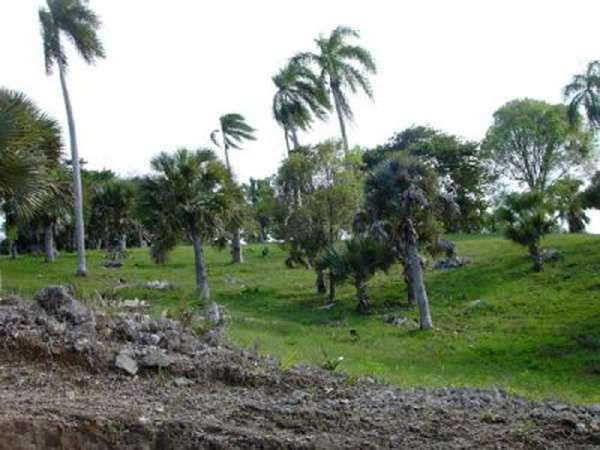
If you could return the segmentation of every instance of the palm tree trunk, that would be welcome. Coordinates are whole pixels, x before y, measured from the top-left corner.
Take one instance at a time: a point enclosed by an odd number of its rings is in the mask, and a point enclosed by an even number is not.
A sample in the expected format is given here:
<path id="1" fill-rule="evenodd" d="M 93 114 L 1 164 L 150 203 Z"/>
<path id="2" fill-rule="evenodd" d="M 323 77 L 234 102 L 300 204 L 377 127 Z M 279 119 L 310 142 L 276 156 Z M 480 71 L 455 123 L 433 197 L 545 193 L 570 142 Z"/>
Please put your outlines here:
<path id="1" fill-rule="evenodd" d="M 121 252 L 126 252 L 127 250 L 127 235 L 125 234 L 121 235 L 120 244 L 119 248 Z"/>
<path id="2" fill-rule="evenodd" d="M 210 291 L 206 274 L 206 268 L 204 260 L 203 249 L 201 240 L 196 230 L 192 230 L 192 239 L 195 261 L 195 266 L 196 284 L 200 299 L 204 301 L 205 305 L 207 320 L 212 323 L 218 323 L 220 320 L 220 316 L 218 306 L 210 300 Z"/>
<path id="3" fill-rule="evenodd" d="M 53 225 L 50 223 L 45 226 L 44 233 L 44 241 L 45 255 L 45 259 L 47 263 L 51 263 L 55 261 L 54 235 L 53 230 Z"/>
<path id="4" fill-rule="evenodd" d="M 288 158 L 290 155 L 290 145 L 288 131 L 287 127 L 284 127 L 284 136 L 286 145 L 287 153 Z"/>
<path id="5" fill-rule="evenodd" d="M 12 260 L 13 259 L 17 259 L 18 255 L 18 250 L 16 240 L 12 239 L 9 242 L 9 252 Z"/>
<path id="6" fill-rule="evenodd" d="M 59 71 L 60 79 L 65 105 L 67 115 L 71 146 L 71 155 L 73 170 L 74 192 L 74 207 L 76 238 L 76 243 L 78 255 L 77 262 L 77 275 L 84 276 L 87 274 L 85 253 L 85 237 L 83 211 L 83 196 L 79 156 L 74 117 L 68 89 L 66 83 L 64 66 L 59 63 Z"/>
<path id="7" fill-rule="evenodd" d="M 344 145 L 344 149 L 347 155 L 349 148 L 348 139 L 347 137 L 345 121 L 341 107 L 341 102 L 339 97 L 340 95 L 339 91 L 339 87 L 333 84 L 332 89 L 335 106 L 338 117 L 341 132 Z"/>
<path id="8" fill-rule="evenodd" d="M 240 227 L 236 225 L 233 232 L 232 243 L 232 256 L 234 264 L 239 264 L 243 263 L 243 257 L 241 243 L 241 232 Z"/>
<path id="9" fill-rule="evenodd" d="M 292 125 L 291 130 L 292 137 L 292 141 L 294 145 L 294 149 L 296 149 L 300 147 L 296 126 Z"/>
<path id="10" fill-rule="evenodd" d="M 365 284 L 362 280 L 356 280 L 355 285 L 357 301 L 358 301 L 357 307 L 357 311 L 361 314 L 366 314 L 369 310 L 370 307 Z"/>
<path id="11" fill-rule="evenodd" d="M 318 294 L 324 294 L 327 292 L 327 288 L 325 283 L 324 274 L 323 270 L 317 270 L 317 276 L 316 285 Z"/>
<path id="12" fill-rule="evenodd" d="M 336 282 L 334 274 L 330 272 L 329 277 L 329 302 L 333 304 L 336 300 Z"/>
<path id="13" fill-rule="evenodd" d="M 541 253 L 538 246 L 536 245 L 531 245 L 529 248 L 529 252 L 533 262 L 533 270 L 537 272 L 541 272 L 543 269 L 543 262 L 542 258 Z"/>
<path id="14" fill-rule="evenodd" d="M 432 322 L 430 313 L 427 293 L 424 285 L 423 274 L 418 248 L 417 237 L 412 224 L 409 224 L 406 233 L 407 238 L 405 245 L 406 253 L 405 258 L 408 270 L 409 286 L 413 291 L 419 312 L 420 328 L 423 330 L 428 330 L 432 328 Z"/>

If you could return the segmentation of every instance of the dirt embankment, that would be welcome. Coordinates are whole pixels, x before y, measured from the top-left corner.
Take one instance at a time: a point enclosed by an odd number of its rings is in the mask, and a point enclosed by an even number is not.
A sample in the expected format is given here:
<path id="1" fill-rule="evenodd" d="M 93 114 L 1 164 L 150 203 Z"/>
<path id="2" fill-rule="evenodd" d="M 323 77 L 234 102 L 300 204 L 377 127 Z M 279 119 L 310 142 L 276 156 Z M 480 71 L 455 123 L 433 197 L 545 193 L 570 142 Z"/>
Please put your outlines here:
<path id="1" fill-rule="evenodd" d="M 328 448 L 593 448 L 600 445 L 600 405 L 589 407 L 531 402 L 497 392 L 466 388 L 401 390 L 366 379 L 351 383 L 342 376 L 302 366 L 283 372 L 275 361 L 221 344 L 218 331 L 199 337 L 177 322 L 164 318 L 152 319 L 140 312 L 116 312 L 109 316 L 90 309 L 75 301 L 66 287 L 52 287 L 38 294 L 36 303 L 13 298 L 0 301 L 0 450 L 41 449 L 123 449 L 278 448 L 297 449 Z"/>

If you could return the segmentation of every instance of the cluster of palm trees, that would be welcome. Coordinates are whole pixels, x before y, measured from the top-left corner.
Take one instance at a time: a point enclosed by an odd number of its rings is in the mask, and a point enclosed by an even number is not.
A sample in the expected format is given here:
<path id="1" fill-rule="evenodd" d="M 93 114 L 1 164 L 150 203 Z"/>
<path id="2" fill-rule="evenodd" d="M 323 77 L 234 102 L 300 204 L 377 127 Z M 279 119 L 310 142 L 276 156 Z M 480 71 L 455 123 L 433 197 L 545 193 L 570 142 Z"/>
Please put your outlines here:
<path id="1" fill-rule="evenodd" d="M 354 118 L 348 95 L 361 91 L 373 98 L 373 90 L 369 80 L 369 74 L 375 74 L 377 70 L 375 62 L 370 52 L 359 45 L 352 44 L 350 40 L 360 38 L 359 31 L 340 25 L 326 37 L 320 37 L 315 40 L 317 52 L 303 52 L 296 55 L 272 78 L 277 89 L 273 101 L 273 114 L 276 121 L 283 129 L 288 152 L 300 146 L 298 131 L 308 131 L 316 118 L 324 121 L 335 107 L 345 151 L 350 150 L 346 127 L 348 122 Z"/>

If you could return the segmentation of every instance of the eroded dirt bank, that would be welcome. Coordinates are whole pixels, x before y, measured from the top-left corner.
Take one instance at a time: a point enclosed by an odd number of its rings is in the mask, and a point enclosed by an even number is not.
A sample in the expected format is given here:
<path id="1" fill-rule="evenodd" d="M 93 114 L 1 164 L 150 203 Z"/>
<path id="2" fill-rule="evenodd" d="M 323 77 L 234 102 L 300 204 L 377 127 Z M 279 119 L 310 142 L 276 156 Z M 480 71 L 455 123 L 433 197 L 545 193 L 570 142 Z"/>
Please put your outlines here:
<path id="1" fill-rule="evenodd" d="M 73 299 L 67 289 L 55 287 L 38 294 L 37 303 L 12 298 L 0 301 L 0 450 L 41 449 L 84 449 L 321 448 L 593 448 L 600 445 L 600 406 L 582 407 L 550 403 L 536 403 L 512 397 L 500 391 L 470 389 L 402 390 L 365 380 L 351 383 L 327 372 L 302 366 L 281 372 L 276 362 L 221 344 L 216 332 L 199 338 L 176 322 L 164 318 L 153 320 L 139 312 L 118 312 L 109 316 L 90 310 Z"/>

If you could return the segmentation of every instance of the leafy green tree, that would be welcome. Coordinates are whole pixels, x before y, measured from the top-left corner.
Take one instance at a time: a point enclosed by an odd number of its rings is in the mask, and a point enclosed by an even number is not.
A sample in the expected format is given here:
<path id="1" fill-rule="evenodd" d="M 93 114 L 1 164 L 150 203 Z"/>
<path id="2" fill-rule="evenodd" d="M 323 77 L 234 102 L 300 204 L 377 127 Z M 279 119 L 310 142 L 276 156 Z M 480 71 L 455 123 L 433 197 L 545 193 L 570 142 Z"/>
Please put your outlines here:
<path id="1" fill-rule="evenodd" d="M 431 165 L 440 177 L 441 190 L 445 197 L 450 200 L 448 211 L 439 217 L 448 232 L 478 232 L 482 230 L 488 205 L 486 198 L 492 178 L 482 160 L 478 143 L 463 140 L 457 137 L 426 126 L 413 126 L 394 135 L 386 144 L 364 153 L 363 157 L 366 171 L 371 170 L 381 162 L 395 154 L 403 152 Z"/>
<path id="2" fill-rule="evenodd" d="M 600 126 L 600 61 L 593 61 L 588 64 L 586 73 L 574 75 L 572 80 L 564 89 L 563 94 L 569 105 L 568 110 L 569 119 L 573 125 L 577 125 L 580 120 L 580 112 L 582 108 L 589 125 L 594 128 Z"/>
<path id="3" fill-rule="evenodd" d="M 306 131 L 311 127 L 314 117 L 323 121 L 331 108 L 328 94 L 320 79 L 306 66 L 291 61 L 272 78 L 277 90 L 274 96 L 272 109 L 275 120 L 284 130 L 285 139 L 288 155 L 291 149 L 290 142 L 290 136 L 294 149 L 300 146 L 298 135 L 298 130 Z"/>
<path id="4" fill-rule="evenodd" d="M 368 76 L 377 72 L 376 65 L 371 53 L 361 46 L 350 44 L 347 40 L 361 37 L 359 32 L 348 27 L 337 26 L 328 37 L 320 37 L 315 40 L 318 49 L 317 53 L 307 52 L 301 53 L 293 58 L 293 62 L 308 65 L 315 65 L 320 72 L 320 77 L 330 90 L 338 117 L 341 132 L 345 151 L 350 151 L 346 129 L 346 120 L 353 120 L 353 114 L 349 100 L 348 93 L 354 94 L 362 90 L 368 97 L 373 98 L 373 90 Z"/>
<path id="5" fill-rule="evenodd" d="M 158 232 L 163 231 L 166 223 L 170 232 L 166 238 L 170 239 L 175 231 L 186 234 L 193 244 L 195 261 L 196 283 L 200 298 L 206 302 L 209 320 L 219 322 L 218 307 L 211 301 L 203 250 L 204 243 L 222 233 L 226 224 L 229 220 L 228 213 L 231 207 L 229 186 L 232 182 L 227 170 L 217 159 L 213 151 L 203 149 L 193 152 L 186 149 L 180 149 L 174 154 L 161 153 L 151 161 L 151 166 L 156 174 L 144 180 L 141 196 L 141 204 L 148 206 L 159 205 L 163 220 L 158 223 Z"/>
<path id="6" fill-rule="evenodd" d="M 82 183 L 81 179 L 80 160 L 73 110 L 66 81 L 66 73 L 68 65 L 68 60 L 64 45 L 64 38 L 73 43 L 76 49 L 85 62 L 90 64 L 105 56 L 103 46 L 97 34 L 100 24 L 98 16 L 88 7 L 87 2 L 80 0 L 47 0 L 47 8 L 41 8 L 39 12 L 39 19 L 41 24 L 45 59 L 46 72 L 50 76 L 56 64 L 59 73 L 69 127 L 74 184 L 74 211 L 76 230 L 76 241 L 78 254 L 77 269 L 77 274 L 82 276 L 87 274 L 85 255 L 85 240 Z"/>
<path id="7" fill-rule="evenodd" d="M 600 171 L 597 171 L 592 177 L 589 185 L 582 194 L 582 198 L 583 206 L 586 208 L 600 209 Z"/>
<path id="8" fill-rule="evenodd" d="M 271 178 L 258 179 L 250 178 L 249 184 L 245 187 L 247 199 L 252 210 L 252 215 L 258 226 L 258 242 L 266 242 L 268 238 L 270 228 L 272 225 L 276 208 L 275 189 Z"/>
<path id="9" fill-rule="evenodd" d="M 565 178 L 558 181 L 551 186 L 549 190 L 552 201 L 556 207 L 560 221 L 567 224 L 570 233 L 580 233 L 585 231 L 586 225 L 591 221 L 585 212 L 584 195 L 580 188 L 583 186 L 583 181 L 573 178 Z"/>
<path id="10" fill-rule="evenodd" d="M 409 296 L 416 300 L 419 311 L 421 329 L 427 330 L 432 328 L 432 323 L 428 298 L 423 278 L 423 271 L 419 249 L 419 241 L 423 239 L 425 233 L 432 229 L 436 210 L 435 203 L 439 196 L 438 180 L 434 170 L 428 165 L 408 155 L 398 154 L 387 160 L 380 163 L 368 176 L 365 183 L 366 200 L 365 201 L 366 215 L 381 223 L 383 231 L 401 259 L 408 280 Z"/>
<path id="11" fill-rule="evenodd" d="M 542 101 L 527 99 L 512 100 L 494 113 L 494 121 L 487 133 L 483 146 L 485 155 L 496 174 L 525 185 L 532 191 L 546 191 L 551 184 L 582 167 L 593 154 L 593 133 L 572 126 L 569 121 L 567 107 L 563 105 L 552 105 Z"/>
<path id="12" fill-rule="evenodd" d="M 396 254 L 390 247 L 382 242 L 369 237 L 358 236 L 344 242 L 344 247 L 342 251 L 330 246 L 319 260 L 317 265 L 320 270 L 329 270 L 338 284 L 350 279 L 353 283 L 356 291 L 357 305 L 357 311 L 363 314 L 368 312 L 370 307 L 367 291 L 367 282 L 379 271 L 387 272 L 396 260 Z"/>
<path id="13" fill-rule="evenodd" d="M 229 149 L 240 149 L 243 142 L 256 139 L 255 134 L 256 130 L 249 125 L 241 114 L 233 113 L 220 116 L 220 128 L 215 130 L 211 134 L 211 139 L 216 146 L 223 148 L 225 154 L 227 169 L 231 178 L 233 178 L 233 173 L 229 158 Z M 232 224 L 232 255 L 234 263 L 243 263 L 241 243 L 241 232 L 240 225 L 234 221 Z M 220 140 L 216 137 L 220 134 Z"/>
<path id="14" fill-rule="evenodd" d="M 553 208 L 541 192 L 537 191 L 536 192 L 518 193 L 511 194 L 506 197 L 504 205 L 500 211 L 500 217 L 505 224 L 505 235 L 509 239 L 528 248 L 529 254 L 533 262 L 533 270 L 540 272 L 543 268 L 543 263 L 542 254 L 540 248 L 540 243 L 543 236 L 550 233 L 556 222 Z"/>

